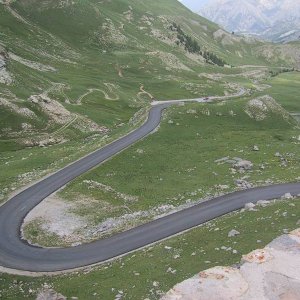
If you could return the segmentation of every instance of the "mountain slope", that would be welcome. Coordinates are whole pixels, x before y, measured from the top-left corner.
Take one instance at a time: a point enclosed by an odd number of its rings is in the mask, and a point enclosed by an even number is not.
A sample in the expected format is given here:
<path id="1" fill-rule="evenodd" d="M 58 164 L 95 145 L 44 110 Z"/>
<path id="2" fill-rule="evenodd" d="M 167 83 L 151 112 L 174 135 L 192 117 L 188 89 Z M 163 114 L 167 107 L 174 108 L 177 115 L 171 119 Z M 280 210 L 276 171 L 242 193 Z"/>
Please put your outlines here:
<path id="1" fill-rule="evenodd" d="M 0 65 L 1 109 L 4 115 L 0 125 L 2 139 L 8 148 L 14 145 L 35 145 L 44 139 L 39 136 L 59 131 L 66 133 L 58 142 L 69 136 L 73 137 L 97 133 L 104 134 L 129 121 L 130 117 L 150 99 L 147 88 L 156 98 L 193 97 L 188 91 L 180 89 L 177 79 L 173 79 L 169 76 L 180 75 L 181 80 L 198 80 L 196 72 L 206 67 L 214 68 L 205 63 L 203 56 L 186 51 L 182 45 L 177 45 L 177 33 L 169 29 L 173 21 L 181 26 L 185 34 L 195 39 L 203 51 L 209 51 L 228 63 L 235 64 L 243 61 L 215 39 L 214 34 L 219 28 L 214 24 L 189 12 L 186 8 L 175 1 L 154 2 L 121 0 L 115 1 L 52 1 L 19 0 L 1 2 L 0 7 Z M 234 40 L 233 44 L 244 53 L 244 60 L 249 62 L 253 60 L 248 42 Z M 164 87 L 167 82 L 172 89 L 167 91 Z M 67 130 L 59 130 L 63 126 L 67 126 Z M 264 63 L 263 58 L 256 61 Z"/>
<path id="2" fill-rule="evenodd" d="M 300 1 L 284 0 L 245 0 L 239 1 L 238 6 L 234 0 L 214 0 L 207 5 L 199 9 L 200 14 L 215 22 L 224 26 L 227 30 L 232 31 L 252 34 L 278 42 L 287 42 L 293 40 L 298 40 L 300 35 Z"/>
<path id="3" fill-rule="evenodd" d="M 118 131 L 140 109 L 149 103 L 153 97 L 162 99 L 192 97 L 215 93 L 215 89 L 209 84 L 209 80 L 201 79 L 202 90 L 196 94 L 187 87 L 182 88 L 186 83 L 199 84 L 198 73 L 209 70 L 219 72 L 224 64 L 236 66 L 248 64 L 293 67 L 299 57 L 286 57 L 278 53 L 273 45 L 260 42 L 252 38 L 243 38 L 227 33 L 215 24 L 191 12 L 175 0 L 157 1 L 120 0 L 99 2 L 95 0 L 79 1 L 19 0 L 17 1 L 1 1 L 0 6 L 0 67 L 1 109 L 3 117 L 0 126 L 3 149 L 15 149 L 26 146 L 34 146 L 39 144 L 58 143 L 99 133 L 105 135 L 109 132 Z"/>

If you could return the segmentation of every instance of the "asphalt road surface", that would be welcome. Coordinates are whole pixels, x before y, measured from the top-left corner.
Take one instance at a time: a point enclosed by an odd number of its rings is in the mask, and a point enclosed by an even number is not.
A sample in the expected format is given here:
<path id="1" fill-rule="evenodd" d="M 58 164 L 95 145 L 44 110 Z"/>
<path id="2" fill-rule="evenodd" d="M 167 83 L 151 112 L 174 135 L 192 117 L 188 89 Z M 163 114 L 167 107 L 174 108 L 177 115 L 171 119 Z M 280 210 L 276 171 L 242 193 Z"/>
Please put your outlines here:
<path id="1" fill-rule="evenodd" d="M 105 239 L 71 248 L 41 248 L 32 246 L 21 240 L 20 228 L 25 217 L 35 206 L 48 196 L 75 178 L 100 164 L 144 137 L 153 131 L 160 123 L 162 111 L 173 103 L 166 103 L 152 106 L 146 123 L 126 136 L 83 158 L 21 192 L 0 207 L 0 266 L 16 270 L 38 272 L 51 272 L 68 270 L 103 262 L 118 256 L 122 255 L 201 224 L 215 218 L 243 207 L 246 203 L 277 198 L 288 192 L 294 195 L 300 194 L 300 183 L 284 184 L 252 189 L 229 194 L 197 205 L 193 207 L 162 218 Z"/>

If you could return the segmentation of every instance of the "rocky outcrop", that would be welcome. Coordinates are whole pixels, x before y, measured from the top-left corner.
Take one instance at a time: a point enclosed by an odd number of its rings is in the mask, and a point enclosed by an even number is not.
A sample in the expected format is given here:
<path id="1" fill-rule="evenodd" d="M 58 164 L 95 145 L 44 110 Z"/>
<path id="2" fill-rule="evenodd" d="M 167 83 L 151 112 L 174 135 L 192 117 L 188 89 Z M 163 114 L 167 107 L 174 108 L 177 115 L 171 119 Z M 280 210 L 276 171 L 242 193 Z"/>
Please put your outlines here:
<path id="1" fill-rule="evenodd" d="M 0 69 L 6 65 L 6 60 L 8 59 L 8 55 L 4 48 L 0 45 Z"/>
<path id="2" fill-rule="evenodd" d="M 273 241 L 263 249 L 256 250 L 242 257 L 242 263 L 240 267 L 217 267 L 201 272 L 193 277 L 177 285 L 162 298 L 164 300 L 179 300 L 206 299 L 215 300 L 220 299 L 225 300 L 230 299 L 243 300 L 258 299 L 262 300 L 273 299 L 300 299 L 300 228 L 288 234 L 283 235 Z"/>
<path id="3" fill-rule="evenodd" d="M 13 80 L 11 74 L 7 71 L 6 67 L 7 67 L 8 58 L 9 58 L 8 54 L 4 48 L 4 47 L 0 45 L 0 83 L 8 85 L 12 84 Z"/>
<path id="4" fill-rule="evenodd" d="M 47 288 L 42 289 L 37 296 L 36 300 L 66 300 L 67 298 L 61 294 L 58 293 L 52 289 L 47 287 Z"/>
<path id="5" fill-rule="evenodd" d="M 257 121 L 262 121 L 272 114 L 276 114 L 280 116 L 285 120 L 289 120 L 290 116 L 288 112 L 278 103 L 277 103 L 275 99 L 268 95 L 265 95 L 254 99 L 252 99 L 246 104 L 245 111 L 247 115 L 251 118 L 256 120 Z"/>

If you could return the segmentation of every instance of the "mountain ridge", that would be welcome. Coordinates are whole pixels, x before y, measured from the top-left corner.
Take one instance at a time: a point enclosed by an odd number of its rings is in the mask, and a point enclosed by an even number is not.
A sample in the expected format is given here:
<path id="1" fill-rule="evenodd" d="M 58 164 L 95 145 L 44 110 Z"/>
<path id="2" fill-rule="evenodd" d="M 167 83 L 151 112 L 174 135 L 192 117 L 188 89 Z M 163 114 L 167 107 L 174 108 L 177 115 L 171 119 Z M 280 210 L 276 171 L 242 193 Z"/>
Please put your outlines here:
<path id="1" fill-rule="evenodd" d="M 236 5 L 236 1 L 232 0 L 214 0 L 200 9 L 199 10 L 199 14 L 219 24 L 230 31 L 246 34 L 252 34 L 259 37 L 276 42 L 283 42 L 283 43 L 295 40 L 299 40 L 300 34 L 300 2 L 288 0 L 279 1 L 277 0 L 245 0 L 239 1 L 239 5 Z"/>

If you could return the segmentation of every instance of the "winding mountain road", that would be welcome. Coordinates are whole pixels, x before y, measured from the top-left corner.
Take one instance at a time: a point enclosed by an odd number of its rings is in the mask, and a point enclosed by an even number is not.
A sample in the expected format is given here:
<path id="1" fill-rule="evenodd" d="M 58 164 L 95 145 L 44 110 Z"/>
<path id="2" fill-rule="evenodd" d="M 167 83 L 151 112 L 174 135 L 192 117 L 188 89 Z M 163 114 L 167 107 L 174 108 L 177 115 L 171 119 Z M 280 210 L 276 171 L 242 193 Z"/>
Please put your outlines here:
<path id="1" fill-rule="evenodd" d="M 68 166 L 54 174 L 28 188 L 12 198 L 0 208 L 0 266 L 8 269 L 35 272 L 52 272 L 69 270 L 102 262 L 130 252 L 204 223 L 215 218 L 241 208 L 248 202 L 253 202 L 263 199 L 272 199 L 277 198 L 288 192 L 294 195 L 300 194 L 300 183 L 283 184 L 251 189 L 237 192 L 213 199 L 190 208 L 156 220 L 146 224 L 102 240 L 70 248 L 41 248 L 30 245 L 23 241 L 20 236 L 20 230 L 23 220 L 30 211 L 44 199 L 80 175 L 100 164 L 149 134 L 160 124 L 162 111 L 174 103 L 174 100 L 166 103 L 156 103 L 151 109 L 147 120 L 142 126 L 125 136 L 97 151 Z M 194 101 L 203 102 L 221 98 L 211 97 L 204 99 L 194 99 Z M 241 92 L 233 96 L 236 97 L 242 94 Z"/>

